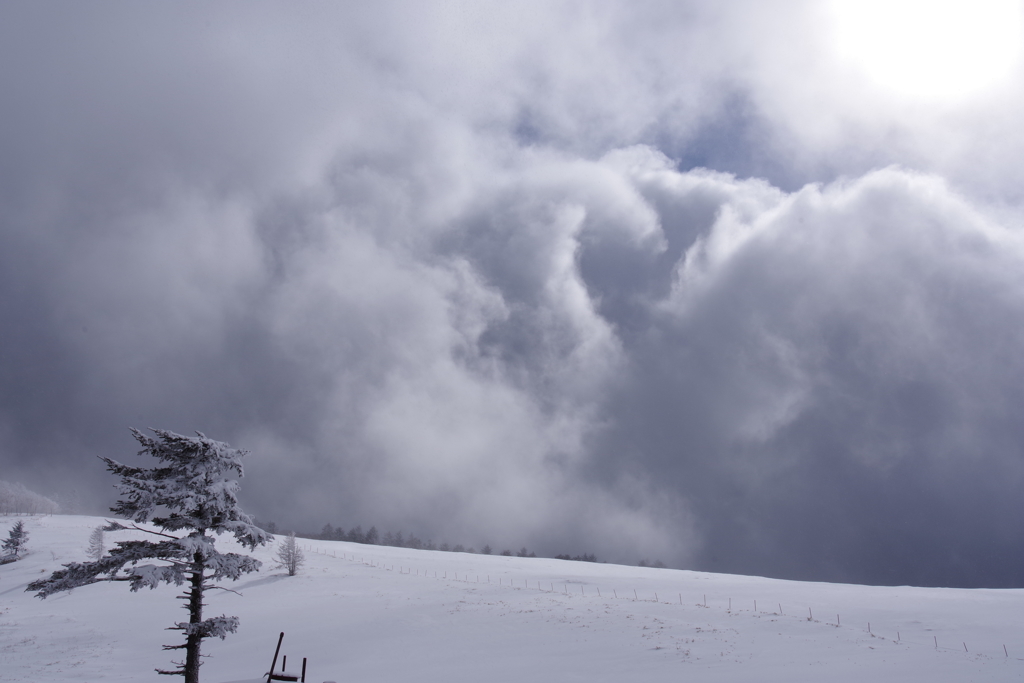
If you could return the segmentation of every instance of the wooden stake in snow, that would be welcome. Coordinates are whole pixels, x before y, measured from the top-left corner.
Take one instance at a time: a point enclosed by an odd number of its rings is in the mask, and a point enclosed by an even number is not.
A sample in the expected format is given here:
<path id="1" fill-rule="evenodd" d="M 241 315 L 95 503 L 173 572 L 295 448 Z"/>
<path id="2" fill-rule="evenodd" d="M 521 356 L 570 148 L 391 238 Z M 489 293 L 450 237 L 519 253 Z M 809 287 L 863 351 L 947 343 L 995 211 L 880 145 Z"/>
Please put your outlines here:
<path id="1" fill-rule="evenodd" d="M 279 654 L 284 635 L 284 632 L 281 632 L 279 638 L 278 642 L 273 659 L 271 668 L 270 673 L 272 675 L 276 666 L 277 659 Z"/>
<path id="2" fill-rule="evenodd" d="M 779 603 L 779 614 L 782 615 L 783 613 L 783 611 L 781 607 L 781 603 Z"/>
<path id="3" fill-rule="evenodd" d="M 809 616 L 808 621 L 813 620 L 813 614 L 811 609 L 809 606 Z"/>
<path id="4" fill-rule="evenodd" d="M 868 631 L 870 635 L 871 633 L 871 629 L 870 622 L 868 622 Z"/>
<path id="5" fill-rule="evenodd" d="M 1004 654 L 1007 658 L 1008 657 L 1008 653 L 1005 644 L 1003 645 L 1004 649 Z"/>
<path id="6" fill-rule="evenodd" d="M 757 612 L 757 608 L 756 599 L 752 602 L 754 602 L 754 609 L 755 613 Z"/>
<path id="7" fill-rule="evenodd" d="M 705 607 L 707 606 L 706 603 L 706 595 L 705 593 L 703 597 L 704 599 L 704 603 L 703 603 Z"/>
<path id="8" fill-rule="evenodd" d="M 937 636 L 933 636 L 934 641 L 935 645 L 935 649 L 937 649 Z"/>
<path id="9" fill-rule="evenodd" d="M 638 600 L 638 598 L 635 588 L 634 591 L 635 600 Z"/>
<path id="10" fill-rule="evenodd" d="M 660 602 L 660 599 L 659 601 L 658 596 L 656 592 L 655 594 L 656 598 L 656 602 Z"/>
<path id="11" fill-rule="evenodd" d="M 839 614 L 837 612 L 837 626 L 841 625 L 840 618 Z M 870 629 L 869 630 L 870 632 Z"/>
<path id="12" fill-rule="evenodd" d="M 679 595 L 679 604 L 682 605 L 681 594 L 680 592 Z"/>
<path id="13" fill-rule="evenodd" d="M 963 644 L 964 645 L 965 653 L 967 653 L 968 652 L 965 641 Z"/>

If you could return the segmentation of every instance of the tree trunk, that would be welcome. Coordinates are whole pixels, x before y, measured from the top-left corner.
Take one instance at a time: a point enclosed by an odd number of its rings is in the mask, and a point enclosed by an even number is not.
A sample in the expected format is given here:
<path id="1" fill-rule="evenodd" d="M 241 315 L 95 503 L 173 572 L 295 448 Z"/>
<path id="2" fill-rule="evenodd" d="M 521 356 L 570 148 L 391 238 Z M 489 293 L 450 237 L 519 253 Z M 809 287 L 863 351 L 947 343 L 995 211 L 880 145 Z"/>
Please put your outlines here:
<path id="1" fill-rule="evenodd" d="M 191 571 L 188 609 L 190 617 L 189 622 L 192 626 L 198 625 L 202 620 L 204 567 L 202 555 L 198 552 L 194 554 Z M 196 631 L 187 635 L 186 644 L 186 659 L 183 672 L 186 683 L 199 683 L 200 654 L 202 635 Z"/>

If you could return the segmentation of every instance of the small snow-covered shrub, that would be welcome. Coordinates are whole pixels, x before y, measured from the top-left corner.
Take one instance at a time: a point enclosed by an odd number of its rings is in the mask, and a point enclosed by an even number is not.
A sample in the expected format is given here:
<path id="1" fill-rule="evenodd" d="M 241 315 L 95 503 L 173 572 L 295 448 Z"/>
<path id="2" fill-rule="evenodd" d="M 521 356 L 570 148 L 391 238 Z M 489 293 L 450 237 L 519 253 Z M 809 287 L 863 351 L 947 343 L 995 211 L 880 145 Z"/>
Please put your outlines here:
<path id="1" fill-rule="evenodd" d="M 105 553 L 105 547 L 104 528 L 100 526 L 94 529 L 90 534 L 89 543 L 87 550 L 88 557 L 94 561 L 99 561 Z"/>
<path id="2" fill-rule="evenodd" d="M 12 528 L 7 539 L 2 544 L 2 548 L 5 556 L 12 556 L 17 560 L 26 547 L 28 538 L 28 533 L 24 528 L 23 522 L 19 520 Z"/>
<path id="3" fill-rule="evenodd" d="M 290 577 L 297 575 L 299 569 L 304 563 L 305 559 L 303 553 L 296 543 L 294 532 L 281 542 L 277 552 L 277 567 L 285 569 Z"/>

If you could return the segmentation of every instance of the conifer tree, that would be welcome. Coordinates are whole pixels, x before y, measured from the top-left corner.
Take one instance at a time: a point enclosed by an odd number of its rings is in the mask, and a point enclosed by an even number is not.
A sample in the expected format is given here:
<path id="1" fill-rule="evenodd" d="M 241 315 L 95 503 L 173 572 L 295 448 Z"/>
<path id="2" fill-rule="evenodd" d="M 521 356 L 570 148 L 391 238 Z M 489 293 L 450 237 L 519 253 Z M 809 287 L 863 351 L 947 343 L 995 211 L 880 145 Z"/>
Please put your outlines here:
<path id="1" fill-rule="evenodd" d="M 2 550 L 17 557 L 25 548 L 28 538 L 28 533 L 24 528 L 23 522 L 18 520 L 9 532 L 9 537 L 2 544 Z"/>
<path id="2" fill-rule="evenodd" d="M 289 576 L 293 576 L 297 575 L 299 568 L 305 561 L 304 555 L 301 549 L 297 546 L 294 532 L 280 544 L 277 554 L 278 567 L 286 569 Z"/>
<path id="3" fill-rule="evenodd" d="M 155 468 L 130 467 L 108 458 L 102 458 L 111 472 L 121 479 L 118 487 L 122 497 L 110 511 L 133 522 L 130 526 L 110 521 L 103 531 L 134 529 L 160 537 L 158 541 L 142 540 L 120 541 L 98 561 L 66 564 L 48 578 L 30 583 L 28 588 L 42 597 L 105 580 L 129 582 L 131 591 L 164 583 L 178 585 L 188 584 L 182 597 L 190 620 L 176 623 L 170 630 L 181 630 L 186 638 L 183 644 L 164 646 L 165 650 L 185 649 L 185 661 L 172 670 L 157 670 L 160 674 L 183 675 L 186 683 L 198 683 L 202 640 L 235 632 L 239 622 L 238 617 L 220 616 L 203 619 L 203 596 L 220 579 L 237 580 L 241 575 L 258 570 L 262 563 L 250 556 L 216 551 L 214 535 L 228 533 L 250 550 L 269 541 L 271 536 L 254 525 L 252 518 L 242 512 L 237 503 L 238 481 L 243 474 L 240 458 L 246 453 L 198 433 L 194 438 L 162 430 L 153 430 L 155 439 L 135 429 L 130 430 L 142 446 L 139 455 L 150 455 L 161 463 Z M 162 531 L 155 531 L 138 525 L 147 521 Z M 139 564 L 148 559 L 157 563 Z"/>
<path id="4" fill-rule="evenodd" d="M 103 526 L 98 526 L 90 533 L 89 544 L 87 550 L 87 554 L 92 560 L 97 561 L 101 559 L 105 553 L 105 534 Z"/>

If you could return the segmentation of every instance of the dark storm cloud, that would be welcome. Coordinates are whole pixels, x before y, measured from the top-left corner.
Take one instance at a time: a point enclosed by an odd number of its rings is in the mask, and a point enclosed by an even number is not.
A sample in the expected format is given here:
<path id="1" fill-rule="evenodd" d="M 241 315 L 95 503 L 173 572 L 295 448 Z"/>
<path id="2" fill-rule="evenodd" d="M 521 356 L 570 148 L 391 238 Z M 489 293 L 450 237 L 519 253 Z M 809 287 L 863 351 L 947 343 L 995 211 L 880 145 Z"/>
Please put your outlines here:
<path id="1" fill-rule="evenodd" d="M 769 12 L 758 2 L 714 10 L 702 5 L 468 4 L 386 3 L 367 8 L 257 6 L 5 7 L 0 28 L 5 119 L 0 134 L 0 314 L 0 479 L 22 481 L 43 492 L 77 488 L 98 508 L 109 481 L 92 455 L 133 456 L 128 426 L 195 430 L 251 450 L 243 495 L 258 516 L 303 526 L 371 524 L 465 543 L 519 546 L 629 561 L 656 556 L 677 566 L 855 581 L 1020 585 L 1021 530 L 1015 512 L 1024 437 L 1013 414 L 1020 401 L 1024 253 L 1008 186 L 1020 140 L 1008 126 L 992 169 L 975 178 L 979 156 L 962 144 L 936 152 L 954 119 L 857 108 L 827 77 L 827 60 L 808 61 L 815 11 Z M 962 111 L 956 139 L 988 144 L 995 133 Z M 897 160 L 924 171 L 866 171 Z M 698 162 L 762 180 L 687 168 Z M 800 80 L 782 77 L 797 62 L 808 72 Z M 960 196 L 941 177 L 954 178 L 972 194 Z"/>
<path id="2" fill-rule="evenodd" d="M 628 468 L 643 460 L 672 490 L 684 492 L 702 526 L 701 565 L 709 568 L 880 582 L 1014 584 L 1020 581 L 1018 553 L 1004 544 L 1021 530 L 1013 501 L 1020 482 L 1022 431 L 1011 406 L 1019 402 L 1024 369 L 1017 352 L 1024 325 L 1019 312 L 1024 290 L 1019 274 L 1024 245 L 1019 232 L 999 226 L 976 211 L 938 180 L 890 169 L 850 183 L 783 196 L 757 184 L 716 178 L 722 204 L 713 225 L 680 263 L 672 292 L 629 354 L 637 369 L 609 411 L 618 418 L 604 443 L 608 463 L 632 447 Z M 675 184 L 687 195 L 682 178 L 667 170 L 657 185 Z"/>

